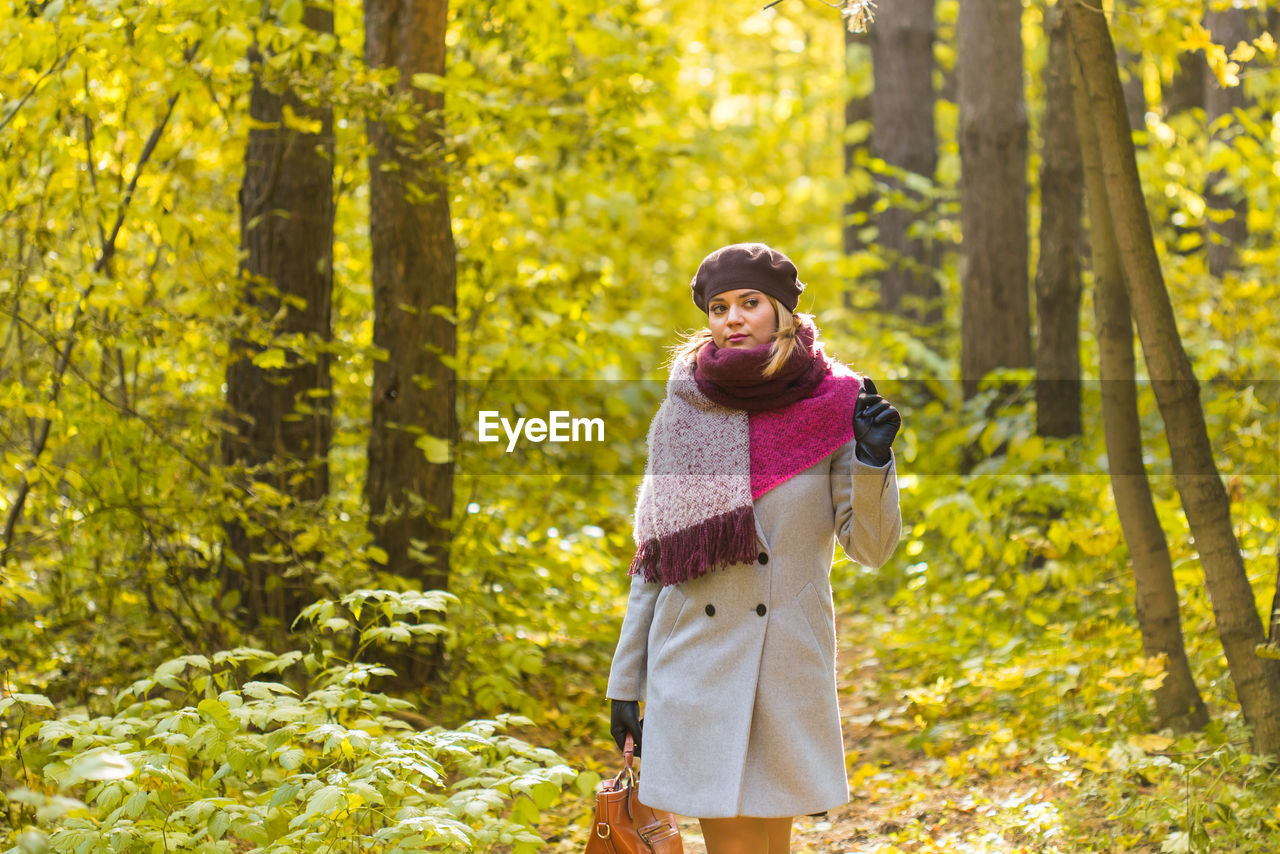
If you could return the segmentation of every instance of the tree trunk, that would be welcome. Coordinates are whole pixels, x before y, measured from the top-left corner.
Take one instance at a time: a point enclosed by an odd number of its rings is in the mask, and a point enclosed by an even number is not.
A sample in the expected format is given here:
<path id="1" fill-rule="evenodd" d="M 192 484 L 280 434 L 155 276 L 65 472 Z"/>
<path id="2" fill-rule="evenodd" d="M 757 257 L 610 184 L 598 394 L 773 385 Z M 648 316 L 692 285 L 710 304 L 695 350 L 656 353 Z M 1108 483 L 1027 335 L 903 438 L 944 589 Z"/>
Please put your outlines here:
<path id="1" fill-rule="evenodd" d="M 1267 643 L 1276 653 L 1280 655 L 1280 553 L 1277 553 L 1277 570 L 1270 613 Z"/>
<path id="2" fill-rule="evenodd" d="M 1095 289 L 1094 302 L 1100 364 L 1102 409 L 1110 481 L 1122 530 L 1133 562 L 1136 610 L 1145 655 L 1164 658 L 1165 678 L 1154 694 L 1158 726 L 1180 729 L 1200 728 L 1207 723 L 1208 714 L 1191 672 L 1184 645 L 1177 593 L 1167 541 L 1154 507 L 1143 460 L 1135 378 L 1132 320 L 1089 105 L 1077 72 L 1073 98 L 1082 148 L 1084 181 L 1089 199 L 1089 216 Z M 1056 60 L 1068 75 L 1073 64 L 1069 51 Z"/>
<path id="3" fill-rule="evenodd" d="M 456 263 L 438 113 L 443 105 L 443 94 L 412 85 L 415 74 L 444 76 L 447 0 L 366 0 L 364 10 L 366 62 L 373 68 L 396 68 L 400 74 L 393 90 L 412 100 L 414 109 L 404 115 L 411 129 L 376 121 L 368 129 L 375 150 L 370 159 L 370 221 L 375 318 L 372 342 L 388 354 L 375 362 L 366 490 L 375 542 L 388 553 L 387 570 L 403 577 L 419 579 L 426 588 L 448 588 L 453 465 L 450 461 L 432 462 L 417 441 L 456 440 L 454 375 L 449 363 L 455 355 Z"/>
<path id="4" fill-rule="evenodd" d="M 1143 55 L 1118 46 L 1118 54 L 1127 112 L 1132 130 L 1145 130 L 1146 101 L 1142 76 Z M 1136 0 L 1116 0 L 1117 11 L 1124 10 L 1131 13 L 1139 11 L 1140 5 Z"/>
<path id="5" fill-rule="evenodd" d="M 299 334 L 320 344 L 331 339 L 330 322 L 334 204 L 332 110 L 305 106 L 291 91 L 275 95 L 263 84 L 263 57 L 255 51 L 249 56 L 255 70 L 249 113 L 258 125 L 249 132 L 240 196 L 243 295 L 241 309 L 247 330 L 265 328 L 278 313 L 281 319 L 269 329 L 273 335 Z M 328 456 L 331 437 L 329 355 L 323 351 L 305 354 L 283 347 L 277 357 L 262 355 L 268 346 L 258 335 L 233 340 L 226 376 L 229 421 L 222 435 L 223 463 L 248 468 L 244 485 L 264 481 L 297 503 L 321 501 L 328 493 Z M 296 575 L 284 573 L 289 564 L 261 557 L 274 546 L 288 552 L 287 534 L 266 517 L 226 523 L 230 565 L 222 579 L 225 592 L 238 591 L 248 625 L 290 625 L 308 592 Z M 307 4 L 302 22 L 316 32 L 333 32 L 332 5 Z M 294 128 L 284 122 L 286 106 L 297 118 Z M 260 525 L 267 533 L 253 533 Z"/>
<path id="6" fill-rule="evenodd" d="M 1207 71 L 1203 58 L 1199 53 L 1179 53 L 1176 59 L 1176 66 L 1170 83 L 1162 92 L 1162 100 L 1166 118 L 1188 110 L 1204 107 L 1205 103 Z"/>
<path id="7" fill-rule="evenodd" d="M 849 188 L 849 199 L 844 203 L 842 232 L 844 255 L 851 256 L 868 248 L 861 234 L 870 221 L 874 199 L 865 165 L 868 150 L 866 129 L 871 121 L 871 98 L 869 92 L 852 91 L 845 103 L 845 122 L 843 146 L 845 183 Z M 864 73 L 864 67 L 869 61 L 870 55 L 867 34 L 850 32 L 841 21 L 845 39 L 846 80 L 851 82 L 859 79 Z M 855 308 L 854 285 L 844 289 L 844 303 L 846 308 Z"/>
<path id="8" fill-rule="evenodd" d="M 1219 170 L 1208 176 L 1205 194 L 1207 225 L 1207 257 L 1210 275 L 1219 276 L 1238 268 L 1238 249 L 1247 237 L 1248 202 L 1240 187 L 1225 186 L 1232 181 L 1226 172 Z M 1213 140 L 1229 147 L 1241 129 L 1239 123 L 1232 119 L 1235 109 L 1244 109 L 1247 105 L 1243 83 L 1225 88 L 1211 74 L 1207 74 L 1204 100 L 1206 119 L 1213 131 Z M 1248 11 L 1241 8 L 1229 7 L 1214 11 L 1211 6 L 1206 15 L 1206 25 L 1216 43 L 1224 45 L 1229 54 L 1240 41 L 1249 41 L 1252 29 Z"/>
<path id="9" fill-rule="evenodd" d="M 901 0 L 883 5 L 869 31 L 875 83 L 872 92 L 872 151 L 895 172 L 914 173 L 932 182 L 937 161 L 933 86 L 934 0 Z M 890 204 L 879 216 L 877 246 L 889 264 L 880 276 L 880 305 L 883 310 L 928 323 L 941 321 L 940 286 L 935 278 L 936 252 L 932 241 L 908 234 L 913 224 L 925 219 L 926 200 L 893 173 L 884 178 L 892 193 L 905 195 L 907 206 Z"/>
<path id="10" fill-rule="evenodd" d="M 961 262 L 962 307 L 961 367 L 964 395 L 971 398 L 984 375 L 994 369 L 1032 366 L 1029 313 L 1027 222 L 1027 122 L 1022 81 L 1021 3 L 1016 0 L 966 0 L 960 4 L 957 22 L 960 180 L 962 243 Z"/>
<path id="11" fill-rule="evenodd" d="M 1280 663 L 1256 656 L 1254 648 L 1264 640 L 1262 623 L 1231 523 L 1229 500 L 1216 468 L 1199 400 L 1197 381 L 1180 339 L 1155 248 L 1123 102 L 1114 49 L 1104 15 L 1079 0 L 1068 0 L 1068 23 L 1097 135 L 1097 148 L 1105 179 L 1106 193 L 1128 292 L 1135 314 L 1145 360 L 1169 442 L 1176 484 L 1201 560 L 1219 634 L 1246 722 L 1253 727 L 1253 747 L 1258 753 L 1273 754 L 1280 750 Z"/>
<path id="12" fill-rule="evenodd" d="M 1035 353 L 1037 433 L 1042 436 L 1063 437 L 1079 435 L 1082 431 L 1079 339 L 1078 334 L 1081 293 L 1080 265 L 1082 189 L 1082 172 L 1079 141 L 1076 134 L 1066 29 L 1059 5 L 1045 9 L 1045 26 L 1050 54 L 1044 72 L 1045 111 L 1042 126 L 1040 253 L 1035 283 L 1036 297 L 1037 344 Z"/>

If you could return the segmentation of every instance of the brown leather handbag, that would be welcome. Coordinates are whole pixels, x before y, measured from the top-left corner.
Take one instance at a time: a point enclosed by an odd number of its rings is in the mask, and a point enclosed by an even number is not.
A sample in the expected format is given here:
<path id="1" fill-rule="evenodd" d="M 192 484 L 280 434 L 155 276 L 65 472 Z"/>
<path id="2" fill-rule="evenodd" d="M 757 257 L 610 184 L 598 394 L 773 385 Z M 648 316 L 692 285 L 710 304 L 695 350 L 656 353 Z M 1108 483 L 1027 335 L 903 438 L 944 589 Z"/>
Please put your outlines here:
<path id="1" fill-rule="evenodd" d="M 638 801 L 638 775 L 633 768 L 634 744 L 632 736 L 627 735 L 624 744 L 624 767 L 613 780 L 603 782 L 597 793 L 595 815 L 590 838 L 584 854 L 683 854 L 682 840 L 674 818 L 670 813 L 653 810 Z"/>

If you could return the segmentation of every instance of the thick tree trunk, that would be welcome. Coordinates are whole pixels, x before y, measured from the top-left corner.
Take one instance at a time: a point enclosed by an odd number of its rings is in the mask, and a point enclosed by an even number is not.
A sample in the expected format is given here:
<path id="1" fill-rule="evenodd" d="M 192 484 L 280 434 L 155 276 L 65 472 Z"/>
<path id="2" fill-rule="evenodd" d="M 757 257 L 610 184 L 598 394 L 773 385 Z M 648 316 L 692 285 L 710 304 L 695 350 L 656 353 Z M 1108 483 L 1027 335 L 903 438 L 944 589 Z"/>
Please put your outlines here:
<path id="1" fill-rule="evenodd" d="M 1079 0 L 1069 0 L 1067 13 L 1076 61 L 1080 68 L 1097 134 L 1097 145 L 1126 286 L 1134 311 L 1147 366 L 1170 447 L 1176 485 L 1200 556 L 1219 634 L 1246 722 L 1253 727 L 1253 746 L 1258 753 L 1280 753 L 1280 662 L 1258 658 L 1254 648 L 1264 640 L 1262 623 L 1231 523 L 1228 497 L 1218 474 L 1201 409 L 1196 378 L 1180 340 L 1156 251 L 1137 169 L 1134 149 L 1125 114 L 1114 49 L 1104 15 Z"/>
<path id="2" fill-rule="evenodd" d="M 280 321 L 269 329 L 274 334 L 300 334 L 317 343 L 331 339 L 330 320 L 334 205 L 332 111 L 304 106 L 293 93 L 274 94 L 263 85 L 260 54 L 250 55 L 255 71 L 249 113 L 258 126 L 249 132 L 240 197 L 243 295 L 241 308 L 247 329 L 262 329 L 279 313 Z M 328 456 L 331 436 L 329 355 L 322 351 L 305 354 L 284 348 L 279 358 L 254 358 L 268 348 L 261 338 L 233 340 L 226 377 L 229 420 L 222 437 L 223 463 L 247 468 L 245 484 L 264 481 L 296 502 L 321 501 L 328 493 Z M 288 545 L 269 519 L 256 518 L 226 523 L 230 565 L 223 576 L 224 591 L 238 591 L 248 625 L 290 625 L 307 594 L 306 585 L 282 563 L 256 556 Z M 308 4 L 302 22 L 316 32 L 333 32 L 332 5 Z M 290 127 L 284 122 L 285 106 L 308 127 Z M 261 525 L 267 533 L 251 533 Z"/>
<path id="3" fill-rule="evenodd" d="M 900 0 L 882 5 L 869 31 L 875 82 L 872 94 L 872 149 L 875 156 L 894 169 L 933 180 L 937 161 L 933 86 L 934 0 Z M 926 202 L 903 181 L 892 175 L 884 179 L 893 192 L 907 196 L 908 206 L 891 204 L 878 215 L 878 247 L 888 263 L 880 282 L 880 305 L 883 310 L 932 324 L 941 321 L 940 288 L 934 275 L 937 254 L 932 241 L 908 234 L 913 224 L 923 219 Z"/>
<path id="4" fill-rule="evenodd" d="M 842 234 L 844 254 L 850 256 L 867 249 L 862 233 L 870 222 L 874 200 L 869 177 L 860 161 L 864 163 L 869 159 L 866 128 L 871 120 L 871 98 L 868 92 L 853 91 L 845 103 L 845 122 L 843 146 L 845 176 L 850 195 L 843 208 Z M 846 80 L 854 81 L 864 76 L 866 67 L 871 62 L 867 34 L 850 32 L 841 21 L 845 37 Z M 855 308 L 854 287 L 860 287 L 856 283 L 844 289 L 844 303 L 847 308 Z"/>
<path id="5" fill-rule="evenodd" d="M 368 130 L 375 149 L 370 159 L 372 275 L 375 313 L 373 343 L 388 354 L 374 365 L 366 495 L 376 542 L 388 555 L 387 569 L 403 577 L 420 579 L 427 588 L 448 588 L 453 463 L 429 461 L 418 441 L 421 436 L 455 442 L 454 375 L 449 363 L 456 353 L 456 331 L 452 321 L 456 306 L 456 260 L 437 114 L 443 104 L 442 94 L 411 85 L 415 74 L 444 75 L 447 0 L 365 0 L 364 9 L 366 63 L 375 68 L 396 68 L 400 75 L 395 90 L 412 98 L 411 130 L 375 121 Z"/>
<path id="6" fill-rule="evenodd" d="M 1212 275 L 1219 276 L 1238 268 L 1238 250 L 1247 237 L 1248 204 L 1241 188 L 1225 186 L 1231 180 L 1225 171 L 1216 171 L 1208 177 L 1205 193 L 1208 223 L 1206 236 L 1208 267 Z M 1243 84 L 1224 87 L 1211 74 L 1207 74 L 1204 102 L 1207 120 L 1213 128 L 1213 139 L 1229 146 L 1241 129 L 1239 123 L 1231 119 L 1235 110 L 1248 106 Z M 1252 33 L 1248 10 L 1232 7 L 1214 11 L 1211 7 L 1206 14 L 1206 25 L 1216 43 L 1224 45 L 1229 54 L 1240 41 L 1247 41 Z"/>
<path id="7" fill-rule="evenodd" d="M 962 243 L 961 264 L 962 306 L 961 367 L 964 395 L 973 396 L 983 376 L 993 369 L 1028 367 L 1032 365 L 1028 271 L 1027 208 L 1027 122 L 1022 80 L 1021 3 L 1016 0 L 966 0 L 960 4 L 957 23 L 960 179 Z"/>
<path id="8" fill-rule="evenodd" d="M 1081 434 L 1081 373 L 1078 331 L 1081 295 L 1080 251 L 1081 247 L 1082 170 L 1073 112 L 1067 33 L 1060 6 L 1045 9 L 1045 25 L 1050 55 L 1044 71 L 1045 110 L 1042 127 L 1040 252 L 1035 282 L 1037 335 L 1035 358 L 1037 434 L 1044 436 L 1067 437 Z"/>
<path id="9" fill-rule="evenodd" d="M 1182 729 L 1203 727 L 1209 715 L 1196 685 L 1186 655 L 1179 611 L 1179 601 L 1167 542 L 1153 503 L 1143 460 L 1136 388 L 1131 311 L 1123 277 L 1088 100 L 1077 72 L 1073 98 L 1083 153 L 1083 177 L 1089 199 L 1089 217 L 1095 290 L 1094 302 L 1100 365 L 1102 410 L 1110 481 L 1122 529 L 1133 562 L 1137 616 L 1145 655 L 1165 659 L 1165 679 L 1154 694 L 1158 726 Z M 1073 62 L 1069 53 L 1056 59 L 1068 75 Z"/>

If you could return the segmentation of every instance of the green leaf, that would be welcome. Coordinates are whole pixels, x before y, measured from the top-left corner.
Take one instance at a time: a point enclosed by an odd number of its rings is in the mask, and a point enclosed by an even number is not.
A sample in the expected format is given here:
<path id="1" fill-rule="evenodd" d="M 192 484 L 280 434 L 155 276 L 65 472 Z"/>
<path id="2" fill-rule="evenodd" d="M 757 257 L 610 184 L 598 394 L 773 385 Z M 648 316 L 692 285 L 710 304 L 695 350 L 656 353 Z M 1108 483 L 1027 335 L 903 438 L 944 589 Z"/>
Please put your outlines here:
<path id="1" fill-rule="evenodd" d="M 208 826 L 211 837 L 216 840 L 221 838 L 226 832 L 231 822 L 232 816 L 225 811 L 218 811 L 210 820 Z"/>
<path id="2" fill-rule="evenodd" d="M 280 756 L 279 759 L 280 764 L 288 770 L 295 770 L 300 767 L 305 759 L 305 751 L 300 748 L 295 748 L 284 751 Z"/>
<path id="3" fill-rule="evenodd" d="M 229 732 L 238 728 L 236 722 L 230 717 L 228 704 L 219 699 L 213 698 L 206 698 L 197 703 L 197 710 L 206 716 L 222 731 Z"/>
<path id="4" fill-rule="evenodd" d="M 154 671 L 153 676 L 155 682 L 165 687 L 175 690 L 181 690 L 182 686 L 175 677 L 185 669 L 186 663 L 181 657 L 164 662 Z"/>
<path id="5" fill-rule="evenodd" d="M 131 795 L 125 802 L 123 809 L 125 815 L 130 818 L 135 819 L 141 814 L 147 805 L 149 794 L 146 790 L 139 790 Z"/>
<path id="6" fill-rule="evenodd" d="M 593 797 L 602 779 L 601 775 L 594 771 L 587 770 L 582 772 L 577 778 L 575 782 L 575 786 L 579 794 L 584 797 Z"/>
<path id="7" fill-rule="evenodd" d="M 309 800 L 302 818 L 309 819 L 318 815 L 327 815 L 344 806 L 346 802 L 345 795 L 341 788 L 333 785 L 321 787 Z"/>
<path id="8" fill-rule="evenodd" d="M 124 756 L 113 750 L 105 749 L 83 754 L 72 762 L 69 770 L 68 785 L 83 781 L 97 781 L 125 779 L 135 772 L 134 766 Z"/>
<path id="9" fill-rule="evenodd" d="M 49 848 L 49 841 L 47 835 L 42 831 L 33 827 L 26 827 L 18 834 L 17 847 L 24 854 L 48 854 Z"/>
<path id="10" fill-rule="evenodd" d="M 283 24 L 290 26 L 296 25 L 301 21 L 303 13 L 303 7 L 302 0 L 283 0 L 277 13 L 277 19 Z"/>
<path id="11" fill-rule="evenodd" d="M 548 809 L 555 801 L 559 794 L 559 787 L 548 781 L 543 781 L 534 785 L 531 791 L 531 795 L 536 805 L 542 810 Z"/>
<path id="12" fill-rule="evenodd" d="M 300 790 L 300 786 L 292 782 L 286 782 L 277 789 L 268 803 L 269 808 L 276 808 L 288 803 L 292 802 Z"/>

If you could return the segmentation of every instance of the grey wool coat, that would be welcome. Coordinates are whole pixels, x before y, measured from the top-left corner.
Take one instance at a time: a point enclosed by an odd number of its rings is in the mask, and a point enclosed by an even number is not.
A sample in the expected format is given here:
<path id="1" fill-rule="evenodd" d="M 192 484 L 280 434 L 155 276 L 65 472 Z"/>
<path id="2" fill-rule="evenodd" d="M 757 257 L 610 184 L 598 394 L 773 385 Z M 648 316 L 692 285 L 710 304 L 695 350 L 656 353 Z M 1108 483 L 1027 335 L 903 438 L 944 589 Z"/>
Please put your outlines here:
<path id="1" fill-rule="evenodd" d="M 849 800 L 837 695 L 835 663 L 836 635 L 830 572 L 837 539 L 851 558 L 872 568 L 882 565 L 895 549 L 901 526 L 894 459 L 879 469 L 856 460 L 853 439 L 825 459 L 761 496 L 754 504 L 759 557 L 754 563 L 733 565 L 669 587 L 634 576 L 608 683 L 608 699 L 645 701 L 639 799 L 648 806 L 693 818 L 782 817 L 819 813 Z"/>

